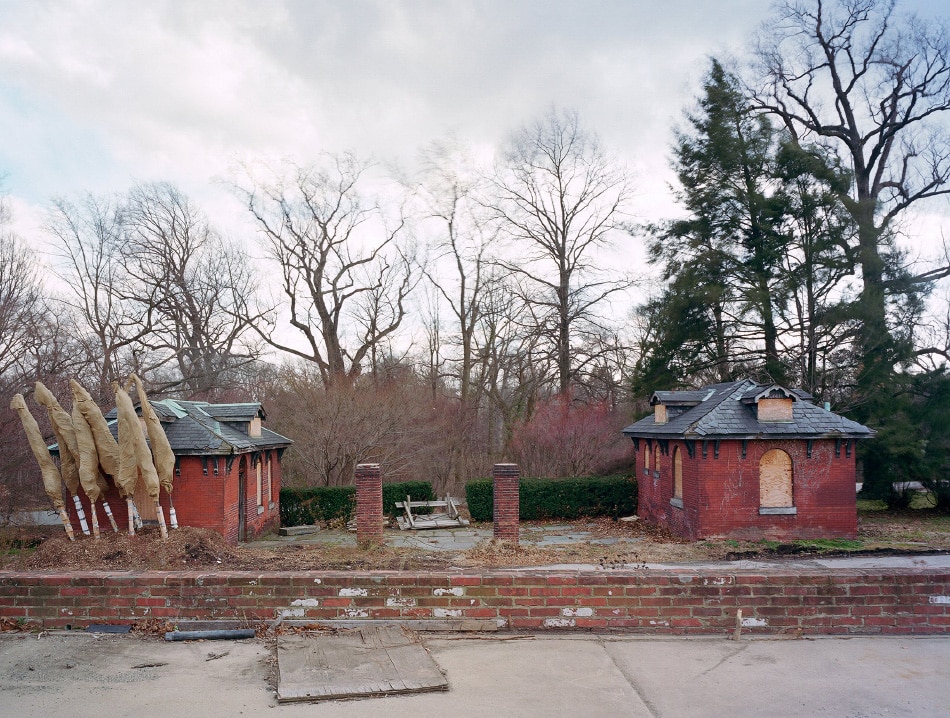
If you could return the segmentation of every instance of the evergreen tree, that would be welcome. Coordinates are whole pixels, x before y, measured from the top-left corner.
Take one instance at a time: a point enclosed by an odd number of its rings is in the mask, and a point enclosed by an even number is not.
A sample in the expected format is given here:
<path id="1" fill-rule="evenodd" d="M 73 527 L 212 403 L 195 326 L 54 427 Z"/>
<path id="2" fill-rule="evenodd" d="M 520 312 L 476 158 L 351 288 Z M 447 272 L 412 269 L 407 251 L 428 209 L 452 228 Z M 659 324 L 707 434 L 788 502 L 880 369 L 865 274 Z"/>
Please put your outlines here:
<path id="1" fill-rule="evenodd" d="M 764 117 L 750 111 L 735 78 L 714 60 L 706 79 L 698 113 L 687 116 L 689 131 L 678 133 L 673 156 L 680 187 L 675 194 L 688 213 L 685 218 L 651 227 L 650 262 L 663 266 L 663 278 L 670 283 L 654 313 L 665 324 L 653 349 L 667 348 L 667 356 L 657 355 L 653 360 L 681 366 L 680 384 L 692 373 L 715 367 L 718 380 L 724 381 L 753 368 L 780 382 L 785 380 L 788 368 L 780 356 L 776 311 L 783 291 L 779 276 L 785 240 L 780 230 L 781 213 L 772 196 L 774 132 Z M 690 342 L 674 336 L 685 331 L 693 332 Z"/>

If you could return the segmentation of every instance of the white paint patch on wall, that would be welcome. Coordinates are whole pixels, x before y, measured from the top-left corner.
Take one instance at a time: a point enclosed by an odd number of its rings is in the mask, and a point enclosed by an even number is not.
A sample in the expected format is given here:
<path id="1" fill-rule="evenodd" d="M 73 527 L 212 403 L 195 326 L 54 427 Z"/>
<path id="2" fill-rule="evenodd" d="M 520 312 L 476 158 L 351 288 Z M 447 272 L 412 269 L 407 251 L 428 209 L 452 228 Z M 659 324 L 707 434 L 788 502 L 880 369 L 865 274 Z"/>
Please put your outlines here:
<path id="1" fill-rule="evenodd" d="M 439 588 L 433 589 L 433 596 L 464 596 L 464 587 L 454 587 L 452 588 Z"/>
<path id="2" fill-rule="evenodd" d="M 767 619 L 763 618 L 748 617 L 741 619 L 741 627 L 767 627 L 768 623 Z"/>
<path id="3" fill-rule="evenodd" d="M 297 599 L 292 601 L 291 606 L 298 606 L 315 607 L 319 606 L 319 600 L 315 598 L 308 598 L 306 599 Z"/>
<path id="4" fill-rule="evenodd" d="M 341 597 L 364 597 L 368 596 L 368 590 L 363 588 L 341 588 L 338 595 Z"/>
<path id="5" fill-rule="evenodd" d="M 593 616 L 593 608 L 587 607 L 574 608 L 566 607 L 561 610 L 562 616 L 568 616 L 589 617 Z"/>
<path id="6" fill-rule="evenodd" d="M 387 598 L 386 602 L 386 606 L 389 607 L 401 608 L 414 607 L 417 602 L 415 598 Z"/>

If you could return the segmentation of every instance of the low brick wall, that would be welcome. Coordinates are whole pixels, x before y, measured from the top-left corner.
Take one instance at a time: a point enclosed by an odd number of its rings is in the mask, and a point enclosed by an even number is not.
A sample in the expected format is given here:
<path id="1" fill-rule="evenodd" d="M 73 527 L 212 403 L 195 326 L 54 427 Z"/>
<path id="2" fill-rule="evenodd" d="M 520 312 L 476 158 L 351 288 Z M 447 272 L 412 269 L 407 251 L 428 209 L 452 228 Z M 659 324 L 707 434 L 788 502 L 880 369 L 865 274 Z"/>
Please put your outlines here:
<path id="1" fill-rule="evenodd" d="M 908 569 L 775 572 L 669 571 L 652 570 L 563 572 L 545 571 L 419 572 L 94 572 L 50 573 L 0 572 L 0 617 L 56 627 L 131 621 L 144 618 L 266 621 L 283 612 L 286 617 L 319 621 L 338 619 L 488 619 L 507 629 L 615 629 L 656 634 L 726 633 L 734 629 L 737 610 L 742 609 L 744 631 L 769 634 L 943 634 L 950 633 L 950 571 Z"/>

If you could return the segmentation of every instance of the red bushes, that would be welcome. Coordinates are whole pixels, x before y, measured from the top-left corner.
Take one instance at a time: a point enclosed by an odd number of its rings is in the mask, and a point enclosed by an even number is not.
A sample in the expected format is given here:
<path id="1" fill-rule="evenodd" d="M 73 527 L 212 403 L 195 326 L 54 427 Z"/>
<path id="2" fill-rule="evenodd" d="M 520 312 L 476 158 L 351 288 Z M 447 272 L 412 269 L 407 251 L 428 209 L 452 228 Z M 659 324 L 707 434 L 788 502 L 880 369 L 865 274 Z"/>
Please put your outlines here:
<path id="1" fill-rule="evenodd" d="M 621 416 L 604 401 L 582 404 L 573 402 L 570 397 L 555 397 L 539 403 L 531 419 L 515 426 L 511 441 L 511 459 L 520 465 L 523 475 L 545 477 L 562 477 L 596 475 L 626 469 L 633 461 L 633 444 L 620 433 L 626 417 Z"/>

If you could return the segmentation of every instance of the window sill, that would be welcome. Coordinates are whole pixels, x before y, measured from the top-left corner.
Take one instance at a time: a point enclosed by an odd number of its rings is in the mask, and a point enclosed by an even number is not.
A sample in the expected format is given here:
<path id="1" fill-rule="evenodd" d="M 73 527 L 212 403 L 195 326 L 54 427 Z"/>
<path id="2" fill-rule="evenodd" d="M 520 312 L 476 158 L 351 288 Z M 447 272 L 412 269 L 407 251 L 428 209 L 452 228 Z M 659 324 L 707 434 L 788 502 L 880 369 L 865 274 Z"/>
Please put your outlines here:
<path id="1" fill-rule="evenodd" d="M 257 514 L 260 515 L 264 513 L 265 509 L 263 505 L 261 505 L 257 507 Z"/>
<path id="2" fill-rule="evenodd" d="M 643 468 L 643 473 L 645 476 L 649 476 L 650 474 L 650 469 L 646 468 L 644 470 Z"/>
<path id="3" fill-rule="evenodd" d="M 653 475 L 655 479 L 659 479 L 660 477 L 660 473 L 659 471 L 655 471 Z"/>
<path id="4" fill-rule="evenodd" d="M 682 499 L 678 498 L 671 498 L 670 503 L 671 505 L 680 509 L 683 509 L 683 503 Z"/>
<path id="5" fill-rule="evenodd" d="M 797 507 L 759 507 L 759 515 L 797 515 Z"/>
<path id="6" fill-rule="evenodd" d="M 268 507 L 271 511 L 272 510 L 277 507 L 275 502 L 270 502 Z"/>

